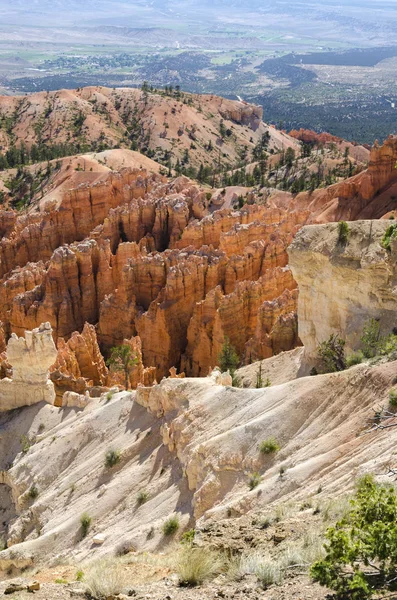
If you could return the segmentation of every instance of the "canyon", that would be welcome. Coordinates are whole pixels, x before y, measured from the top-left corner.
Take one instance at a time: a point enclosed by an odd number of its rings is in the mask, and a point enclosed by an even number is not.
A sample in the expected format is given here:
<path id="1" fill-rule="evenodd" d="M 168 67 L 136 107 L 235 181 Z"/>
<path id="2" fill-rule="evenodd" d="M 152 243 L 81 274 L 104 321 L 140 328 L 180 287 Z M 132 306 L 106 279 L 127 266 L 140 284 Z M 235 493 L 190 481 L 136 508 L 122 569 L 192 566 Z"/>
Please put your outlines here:
<path id="1" fill-rule="evenodd" d="M 385 479 L 394 460 L 396 429 L 370 429 L 379 405 L 387 406 L 395 381 L 396 355 L 380 356 L 339 372 L 308 376 L 316 365 L 318 344 L 336 333 L 344 337 L 347 353 L 360 349 L 362 327 L 371 317 L 379 322 L 383 336 L 394 332 L 396 289 L 395 199 L 397 195 L 397 136 L 369 149 L 308 131 L 286 133 L 273 130 L 270 134 L 269 171 L 278 171 L 277 159 L 294 149 L 297 172 L 306 165 L 303 144 L 315 144 L 315 162 L 322 151 L 330 163 L 347 153 L 354 162 L 355 175 L 296 194 L 270 185 L 210 187 L 182 175 L 166 173 L 158 162 L 127 147 L 64 157 L 26 207 L 17 211 L 4 196 L 0 211 L 0 539 L 5 542 L 0 554 L 0 580 L 29 577 L 33 568 L 41 581 L 69 573 L 61 591 L 38 590 L 38 598 L 84 598 L 85 590 L 76 587 L 77 571 L 88 569 L 91 561 L 110 556 L 134 560 L 136 597 L 162 600 L 169 593 L 182 600 L 203 597 L 202 589 L 192 596 L 174 583 L 175 564 L 155 563 L 172 557 L 184 531 L 193 536 L 195 546 L 220 550 L 230 558 L 271 551 L 272 556 L 287 555 L 303 527 L 320 539 L 334 498 L 352 493 L 357 478 L 370 471 Z M 93 108 L 105 100 L 111 115 L 108 134 L 115 131 L 117 117 L 109 107 L 124 91 L 89 89 L 31 96 L 26 104 L 11 98 L 5 114 L 19 112 L 13 135 L 28 145 L 37 140 L 37 120 L 49 101 L 48 127 L 59 129 L 59 140 L 65 141 L 66 103 L 85 111 L 89 131 L 97 131 L 100 112 Z M 216 128 L 225 120 L 239 130 L 240 144 L 250 135 L 253 147 L 268 128 L 256 106 L 208 97 L 192 99 L 197 116 L 216 109 Z M 206 597 L 261 598 L 257 580 L 246 579 L 226 595 L 224 573 Z M 130 89 L 123 102 L 135 102 L 149 112 L 177 99 Z M 114 347 L 127 346 L 135 360 L 126 377 L 108 361 Z M 238 355 L 239 367 L 233 375 L 218 368 L 220 353 L 227 338 Z M 176 515 L 180 531 L 168 537 L 163 527 Z M 290 590 L 290 581 L 274 587 L 277 600 Z M 278 449 L 271 453 L 261 451 L 264 441 L 274 440 Z M 153 573 L 153 581 L 137 584 L 144 570 Z M 346 239 L 340 243 L 340 220 L 347 221 Z M 325 597 L 319 589 L 310 587 L 313 600 Z M 308 574 L 298 593 L 305 598 Z M 187 95 L 180 109 L 192 111 Z M 41 166 L 28 165 L 38 177 Z M 2 129 L 4 148 L 11 142 Z M 88 530 L 83 530 L 83 516 L 89 519 Z M 205 160 L 199 149 L 193 160 Z"/>
<path id="2" fill-rule="evenodd" d="M 2 238 L 0 242 L 0 318 L 5 341 L 13 333 L 20 335 L 49 320 L 60 354 L 58 365 L 52 372 L 59 399 L 68 384 L 80 394 L 90 385 L 104 385 L 111 381 L 101 353 L 107 356 L 110 348 L 133 338 L 141 358 L 132 384 L 161 380 L 173 366 L 190 376 L 204 376 L 215 366 L 225 337 L 229 338 L 244 364 L 292 349 L 300 344 L 297 328 L 297 288 L 289 263 L 287 249 L 304 224 L 389 216 L 393 213 L 394 193 L 397 187 L 397 139 L 391 138 L 382 146 L 372 148 L 368 169 L 351 178 L 328 187 L 294 195 L 276 189 L 268 193 L 248 191 L 243 207 L 225 206 L 227 195 L 211 192 L 182 176 L 170 180 L 156 173 L 137 168 L 128 168 L 103 173 L 99 181 L 83 183 L 61 194 L 58 201 L 41 199 L 36 209 L 21 215 L 6 209 L 0 211 Z"/>

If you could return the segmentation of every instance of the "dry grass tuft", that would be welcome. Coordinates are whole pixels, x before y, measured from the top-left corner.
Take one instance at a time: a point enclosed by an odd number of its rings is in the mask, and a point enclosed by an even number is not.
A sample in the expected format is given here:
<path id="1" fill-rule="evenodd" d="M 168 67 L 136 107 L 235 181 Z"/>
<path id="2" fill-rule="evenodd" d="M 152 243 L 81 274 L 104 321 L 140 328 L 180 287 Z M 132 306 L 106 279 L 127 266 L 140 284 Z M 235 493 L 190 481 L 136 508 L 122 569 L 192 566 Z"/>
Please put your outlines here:
<path id="1" fill-rule="evenodd" d="M 241 578 L 245 575 L 252 574 L 256 576 L 264 589 L 273 584 L 278 584 L 282 582 L 283 576 L 283 572 L 282 567 L 279 561 L 272 559 L 269 555 L 256 552 L 251 554 L 242 556 L 239 560 L 235 574 L 236 578 Z"/>
<path id="2" fill-rule="evenodd" d="M 224 567 L 224 562 L 218 553 L 205 548 L 197 548 L 190 545 L 185 545 L 179 552 L 177 556 L 176 569 L 179 579 L 180 586 L 194 586 L 198 585 L 220 573 Z"/>
<path id="3" fill-rule="evenodd" d="M 126 574 L 124 568 L 121 563 L 113 558 L 105 558 L 92 563 L 85 568 L 84 573 L 84 578 L 89 594 L 96 600 L 104 600 L 110 596 L 115 596 L 122 593 L 127 584 Z"/>

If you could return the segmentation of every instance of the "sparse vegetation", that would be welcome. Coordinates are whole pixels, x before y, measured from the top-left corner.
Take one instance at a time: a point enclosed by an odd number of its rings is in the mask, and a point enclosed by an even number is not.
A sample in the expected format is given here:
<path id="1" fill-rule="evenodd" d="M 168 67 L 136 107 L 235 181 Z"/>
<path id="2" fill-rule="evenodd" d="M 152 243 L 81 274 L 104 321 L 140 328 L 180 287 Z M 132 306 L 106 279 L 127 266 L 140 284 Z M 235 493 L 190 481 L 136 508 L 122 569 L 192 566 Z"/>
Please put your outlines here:
<path id="1" fill-rule="evenodd" d="M 250 489 L 251 490 L 255 489 L 260 483 L 261 481 L 261 477 L 259 473 L 257 472 L 255 472 L 249 475 L 248 485 Z"/>
<path id="2" fill-rule="evenodd" d="M 362 347 L 362 352 L 365 358 L 372 358 L 378 354 L 380 347 L 381 338 L 380 329 L 380 324 L 378 320 L 371 318 L 364 325 L 362 334 L 360 340 Z"/>
<path id="3" fill-rule="evenodd" d="M 240 362 L 240 360 L 235 348 L 230 342 L 229 338 L 225 336 L 221 351 L 218 358 L 221 371 L 224 372 L 229 371 L 233 381 L 233 385 L 236 387 L 240 387 L 240 381 L 236 374 L 236 370 Z"/>
<path id="4" fill-rule="evenodd" d="M 322 365 L 323 371 L 325 373 L 341 371 L 345 370 L 347 366 L 345 354 L 345 340 L 336 334 L 331 334 L 328 340 L 320 343 L 317 349 L 317 355 Z"/>
<path id="5" fill-rule="evenodd" d="M 25 454 L 28 452 L 31 446 L 31 442 L 29 438 L 24 434 L 23 434 L 20 439 L 21 447 L 21 451 Z"/>
<path id="6" fill-rule="evenodd" d="M 81 515 L 80 520 L 80 521 L 82 532 L 82 538 L 85 538 L 87 535 L 92 523 L 92 519 L 90 515 L 86 512 L 85 512 Z"/>
<path id="7" fill-rule="evenodd" d="M 88 566 L 85 571 L 84 580 L 90 596 L 96 600 L 104 600 L 109 597 L 117 596 L 118 594 L 122 593 L 127 584 L 126 576 L 123 566 L 118 559 L 111 558 L 107 558 L 95 562 Z"/>
<path id="8" fill-rule="evenodd" d="M 273 584 L 278 584 L 282 582 L 283 574 L 279 563 L 271 558 L 269 555 L 257 553 L 242 556 L 239 561 L 237 571 L 237 577 L 240 578 L 247 574 L 255 575 L 260 582 L 263 588 L 265 589 Z"/>
<path id="9" fill-rule="evenodd" d="M 386 250 L 391 251 L 391 241 L 397 239 L 397 224 L 391 224 L 387 229 L 382 239 L 382 245 Z"/>
<path id="10" fill-rule="evenodd" d="M 219 363 L 221 371 L 225 373 L 228 369 L 230 373 L 234 372 L 239 364 L 240 360 L 236 351 L 234 347 L 230 342 L 229 338 L 225 337 L 219 357 Z"/>
<path id="11" fill-rule="evenodd" d="M 280 450 L 280 446 L 276 439 L 274 438 L 269 438 L 269 439 L 262 441 L 259 448 L 261 453 L 264 454 L 272 454 L 277 452 Z"/>
<path id="12" fill-rule="evenodd" d="M 115 392 L 114 390 L 109 390 L 106 394 L 105 398 L 108 403 L 112 398 Z"/>
<path id="13" fill-rule="evenodd" d="M 194 586 L 202 584 L 205 581 L 216 575 L 222 570 L 223 562 L 218 553 L 205 548 L 194 547 L 190 545 L 184 545 L 178 553 L 177 564 L 177 572 L 180 586 Z"/>
<path id="14" fill-rule="evenodd" d="M 173 515 L 167 519 L 163 525 L 162 530 L 164 535 L 166 536 L 170 536 L 172 535 L 178 530 L 179 526 L 179 519 L 177 515 Z"/>
<path id="15" fill-rule="evenodd" d="M 28 494 L 29 498 L 33 500 L 37 498 L 39 494 L 39 492 L 37 487 L 35 484 L 31 484 L 33 485 L 29 488 Z"/>
<path id="16" fill-rule="evenodd" d="M 397 406 L 397 389 L 391 389 L 389 392 L 389 404 L 394 408 L 396 408 Z"/>
<path id="17" fill-rule="evenodd" d="M 105 457 L 105 465 L 107 468 L 111 468 L 120 462 L 121 456 L 121 452 L 118 450 L 114 449 L 110 449 L 106 452 Z"/>
<path id="18" fill-rule="evenodd" d="M 120 346 L 116 346 L 111 349 L 109 359 L 107 360 L 107 364 L 111 370 L 116 371 L 122 371 L 124 375 L 124 381 L 125 389 L 128 390 L 130 386 L 129 383 L 130 375 L 133 369 L 138 363 L 138 358 L 134 354 L 131 347 L 127 344 L 125 344 Z"/>
<path id="19" fill-rule="evenodd" d="M 358 488 L 347 515 L 326 531 L 327 546 L 325 558 L 314 563 L 311 569 L 312 579 L 335 591 L 338 598 L 351 598 L 355 600 L 364 600 L 370 597 L 378 590 L 390 589 L 397 577 L 397 497 L 393 486 L 377 484 L 371 476 L 365 476 L 359 483 Z"/>
<path id="20" fill-rule="evenodd" d="M 186 544 L 192 544 L 194 540 L 195 534 L 195 529 L 191 529 L 184 532 L 181 538 L 181 543 Z"/>
<path id="21" fill-rule="evenodd" d="M 137 496 L 137 502 L 138 506 L 140 506 L 144 504 L 148 501 L 149 497 L 149 496 L 148 492 L 144 491 L 140 491 Z"/>
<path id="22" fill-rule="evenodd" d="M 346 361 L 346 365 L 348 368 L 362 363 L 365 357 L 364 356 L 363 352 L 360 350 L 356 352 L 353 352 L 349 355 L 347 356 Z"/>
<path id="23" fill-rule="evenodd" d="M 342 246 L 346 245 L 348 241 L 349 232 L 349 228 L 348 224 L 344 221 L 340 221 L 338 224 L 338 244 Z"/>

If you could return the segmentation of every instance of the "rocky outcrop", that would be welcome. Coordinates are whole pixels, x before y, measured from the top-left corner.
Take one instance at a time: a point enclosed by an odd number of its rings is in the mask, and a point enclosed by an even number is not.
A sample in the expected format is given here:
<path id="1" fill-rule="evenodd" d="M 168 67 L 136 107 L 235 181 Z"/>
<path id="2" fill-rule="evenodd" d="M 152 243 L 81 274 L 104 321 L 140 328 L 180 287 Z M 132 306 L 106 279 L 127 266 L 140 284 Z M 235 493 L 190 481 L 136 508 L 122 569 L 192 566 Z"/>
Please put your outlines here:
<path id="1" fill-rule="evenodd" d="M 45 323 L 39 328 L 32 331 L 25 331 L 25 338 L 18 338 L 14 333 L 7 343 L 7 359 L 12 367 L 12 377 L 0 379 L 0 412 L 11 410 L 23 406 L 29 406 L 43 401 L 53 404 L 55 400 L 55 392 L 53 383 L 49 380 L 49 369 L 56 359 L 56 348 L 52 338 L 52 331 L 49 323 Z"/>
<path id="2" fill-rule="evenodd" d="M 347 352 L 358 349 L 364 323 L 371 318 L 379 319 L 383 333 L 391 333 L 395 325 L 397 290 L 396 248 L 392 245 L 391 254 L 381 246 L 381 240 L 390 221 L 359 221 L 350 224 L 347 245 L 338 244 L 338 226 L 334 224 L 303 227 L 298 233 L 288 250 L 290 266 L 299 289 L 298 312 L 299 336 L 305 348 L 305 358 L 307 363 L 316 361 L 316 350 L 319 343 L 328 339 L 331 334 L 336 333 L 345 339 Z"/>
<path id="3" fill-rule="evenodd" d="M 124 375 L 117 372 L 109 372 L 99 346 L 95 327 L 86 322 L 81 332 L 74 332 L 67 342 L 62 338 L 58 338 L 58 349 L 57 358 L 51 369 L 50 377 L 55 386 L 58 406 L 65 406 L 65 402 L 74 402 L 75 396 L 65 396 L 69 391 L 82 397 L 93 389 L 113 386 L 124 385 Z M 137 358 L 137 363 L 132 370 L 130 376 L 130 386 L 133 390 L 139 385 L 151 386 L 155 381 L 156 369 L 152 367 L 144 367 L 142 360 L 142 354 L 141 341 L 139 337 L 124 339 L 122 343 L 130 346 L 133 356 Z"/>
<path id="4" fill-rule="evenodd" d="M 397 182 L 397 136 L 390 136 L 382 146 L 375 144 L 371 150 L 368 168 L 357 175 L 323 189 L 317 189 L 313 193 L 305 192 L 298 194 L 292 203 L 294 210 L 309 210 L 311 214 L 308 222 L 317 223 L 344 220 L 348 221 L 369 218 L 379 218 L 395 207 L 394 199 Z"/>

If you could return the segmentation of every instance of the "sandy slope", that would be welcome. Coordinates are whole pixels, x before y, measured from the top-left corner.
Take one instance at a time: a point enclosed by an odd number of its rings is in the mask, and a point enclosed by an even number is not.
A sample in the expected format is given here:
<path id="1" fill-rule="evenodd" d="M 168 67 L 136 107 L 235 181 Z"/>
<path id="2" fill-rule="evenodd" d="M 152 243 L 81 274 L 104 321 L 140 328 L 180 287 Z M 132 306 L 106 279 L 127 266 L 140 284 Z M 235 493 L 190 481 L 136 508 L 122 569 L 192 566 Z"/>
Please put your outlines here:
<path id="1" fill-rule="evenodd" d="M 9 489 L 2 492 L 8 508 L 15 515 L 8 524 L 9 549 L 0 553 L 0 570 L 6 570 L 13 564 L 20 567 L 38 563 L 50 555 L 79 559 L 114 550 L 124 541 L 136 548 L 158 550 L 166 543 L 161 530 L 164 520 L 175 512 L 180 515 L 181 529 L 211 518 L 224 518 L 229 511 L 238 516 L 280 500 L 308 498 L 321 485 L 326 495 L 332 496 L 350 490 L 357 475 L 369 471 L 382 474 L 395 455 L 396 429 L 359 437 L 373 408 L 386 401 L 395 374 L 396 362 L 377 366 L 361 365 L 343 373 L 304 378 L 263 389 L 240 389 L 218 386 L 210 379 L 167 379 L 149 392 L 152 414 L 135 401 L 135 393 L 118 393 L 110 400 L 94 400 L 84 411 L 39 405 L 1 415 L 0 431 L 1 478 Z M 274 457 L 261 456 L 258 449 L 260 442 L 273 435 L 278 439 L 282 450 Z M 120 463 L 111 469 L 104 467 L 105 453 L 111 447 L 122 452 Z M 82 541 L 79 520 L 85 510 L 93 517 L 93 525 L 86 539 Z M 257 471 L 263 476 L 260 485 L 251 492 L 248 488 L 249 473 Z M 21 453 L 21 435 L 36 439 L 27 452 Z M 92 536 L 98 533 L 105 534 L 105 543 L 99 548 L 92 545 Z M 149 501 L 138 507 L 137 495 L 141 490 L 149 493 Z M 33 501 L 25 495 L 34 483 L 40 494 Z M 280 476 L 281 465 L 287 470 Z"/>

